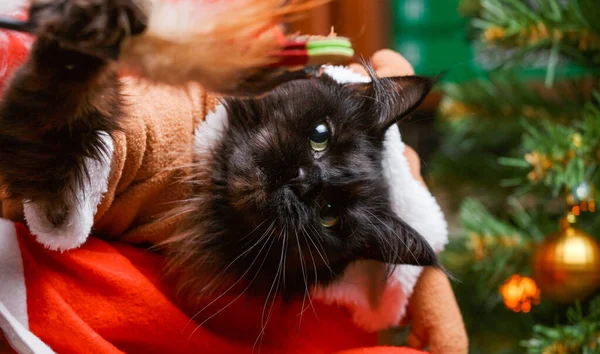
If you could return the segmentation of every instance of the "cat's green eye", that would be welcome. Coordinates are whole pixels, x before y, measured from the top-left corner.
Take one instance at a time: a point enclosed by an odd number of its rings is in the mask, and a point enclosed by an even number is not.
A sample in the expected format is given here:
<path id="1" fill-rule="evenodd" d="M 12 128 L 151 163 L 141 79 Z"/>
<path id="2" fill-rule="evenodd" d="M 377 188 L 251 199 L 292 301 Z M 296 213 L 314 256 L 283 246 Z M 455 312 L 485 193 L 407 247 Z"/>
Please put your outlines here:
<path id="1" fill-rule="evenodd" d="M 339 212 L 338 208 L 334 205 L 328 202 L 322 202 L 320 205 L 320 221 L 321 225 L 327 228 L 333 227 L 338 223 L 339 219 Z"/>
<path id="2" fill-rule="evenodd" d="M 310 136 L 310 140 L 311 148 L 315 151 L 319 152 L 324 151 L 327 147 L 329 142 L 330 134 L 330 130 L 326 123 L 321 123 L 315 127 Z"/>

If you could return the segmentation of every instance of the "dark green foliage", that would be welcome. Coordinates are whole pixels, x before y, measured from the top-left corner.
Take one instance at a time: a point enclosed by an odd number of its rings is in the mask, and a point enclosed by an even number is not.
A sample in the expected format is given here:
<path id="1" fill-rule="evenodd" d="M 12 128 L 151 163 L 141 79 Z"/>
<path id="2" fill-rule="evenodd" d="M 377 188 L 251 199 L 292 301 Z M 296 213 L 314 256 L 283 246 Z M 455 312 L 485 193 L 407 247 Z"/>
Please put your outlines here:
<path id="1" fill-rule="evenodd" d="M 593 0 L 581 1 L 535 0 L 528 1 L 516 0 L 481 0 L 481 10 L 477 18 L 473 19 L 473 25 L 483 31 L 483 36 L 488 44 L 518 49 L 510 60 L 506 61 L 503 65 L 513 65 L 520 62 L 525 56 L 533 52 L 543 50 L 548 52 L 546 84 L 551 85 L 554 80 L 555 71 L 559 63 L 560 55 L 580 65 L 592 67 L 600 65 L 600 32 L 598 31 L 597 18 L 593 18 L 589 14 L 597 13 L 597 3 L 592 4 Z M 580 4 L 588 13 L 584 15 L 581 9 Z"/>
<path id="2" fill-rule="evenodd" d="M 478 31 L 475 36 L 486 49 L 503 51 L 504 55 L 491 58 L 501 63 L 496 69 L 471 81 L 459 83 L 445 82 L 441 87 L 443 94 L 438 123 L 443 136 L 439 151 L 428 166 L 428 183 L 434 192 L 447 198 L 449 216 L 457 211 L 458 227 L 442 257 L 445 265 L 459 280 L 454 287 L 469 334 L 472 353 L 600 353 L 600 297 L 580 305 L 561 305 L 544 299 L 528 313 L 514 313 L 503 305 L 499 287 L 513 274 L 530 276 L 530 263 L 537 244 L 558 228 L 561 219 L 570 208 L 565 202 L 566 195 L 584 182 L 595 188 L 597 205 L 600 183 L 600 3 L 596 0 L 464 0 L 459 10 L 463 15 L 472 17 L 471 26 Z M 600 239 L 600 211 L 580 215 L 575 226 Z M 532 55 L 542 61 L 542 75 L 522 74 L 533 65 L 522 58 Z M 559 70 L 563 61 L 582 67 L 578 73 Z"/>
<path id="3" fill-rule="evenodd" d="M 539 184 L 547 187 L 549 193 L 554 197 L 566 190 L 570 191 L 585 181 L 595 181 L 598 167 L 600 146 L 600 94 L 595 93 L 594 100 L 583 106 L 581 118 L 572 120 L 569 124 L 558 124 L 548 120 L 537 122 L 522 121 L 524 133 L 522 149 L 525 154 L 535 152 L 547 157 L 550 165 L 543 175 L 539 176 L 539 180 L 529 181 L 526 177 L 521 180 L 521 184 Z M 532 164 L 523 161 L 523 157 L 504 158 L 499 161 L 505 166 L 517 167 L 526 172 L 532 169 Z M 520 193 L 530 192 L 532 185 L 519 189 Z"/>
<path id="4" fill-rule="evenodd" d="M 527 349 L 530 354 L 578 353 L 589 354 L 600 352 L 600 296 L 593 299 L 590 303 L 587 313 L 584 312 L 580 303 L 574 304 L 567 312 L 567 317 L 568 323 L 564 325 L 549 326 L 537 325 L 533 326 L 533 337 L 527 340 L 522 343 Z"/>
<path id="5" fill-rule="evenodd" d="M 523 135 L 527 133 L 523 125 L 534 126 L 534 131 L 546 124 L 552 131 L 554 124 L 570 125 L 586 116 L 590 125 L 597 124 L 597 107 L 587 103 L 588 109 L 582 109 L 592 96 L 592 90 L 600 86 L 600 80 L 592 78 L 573 78 L 560 83 L 560 92 L 549 91 L 539 85 L 519 79 L 515 73 L 501 72 L 490 74 L 488 79 L 479 79 L 460 84 L 446 83 L 440 87 L 445 94 L 440 111 L 439 131 L 444 134 L 439 152 L 430 165 L 429 181 L 434 188 L 443 189 L 447 193 L 452 205 L 458 205 L 460 200 L 469 195 L 481 196 L 485 205 L 496 213 L 504 209 L 504 200 L 512 194 L 530 191 L 533 186 L 527 183 L 527 171 L 533 167 L 524 160 L 524 155 L 531 151 L 529 141 L 527 146 L 522 146 Z M 498 163 L 498 157 L 511 157 L 502 161 L 502 165 Z M 507 163 L 521 168 L 506 168 Z M 591 142 L 595 139 L 586 137 L 584 141 Z M 586 151 L 593 150 L 593 146 L 588 146 Z M 552 139 L 545 141 L 552 146 Z M 565 144 L 570 142 L 568 135 Z M 574 133 L 579 128 L 573 128 Z"/>

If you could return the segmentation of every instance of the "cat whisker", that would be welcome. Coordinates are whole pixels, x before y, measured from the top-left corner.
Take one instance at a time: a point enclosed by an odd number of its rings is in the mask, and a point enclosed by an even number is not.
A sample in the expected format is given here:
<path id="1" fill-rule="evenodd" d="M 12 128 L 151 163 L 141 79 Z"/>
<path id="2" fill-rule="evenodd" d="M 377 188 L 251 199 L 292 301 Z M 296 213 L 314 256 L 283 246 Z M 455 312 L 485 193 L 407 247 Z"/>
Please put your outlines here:
<path id="1" fill-rule="evenodd" d="M 193 316 L 190 319 L 186 325 L 183 330 L 184 330 L 187 326 L 192 321 L 207 308 L 217 301 L 237 285 L 246 275 L 250 270 L 262 252 L 264 248 L 269 242 L 264 242 L 256 257 L 244 273 L 239 277 L 237 281 L 230 286 L 217 297 L 210 302 L 201 309 Z M 235 262 L 240 258 L 251 250 L 257 245 L 266 237 L 270 230 L 272 235 L 274 228 L 270 227 L 265 232 L 256 242 L 253 246 L 242 253 L 237 257 L 226 267 L 224 271 L 219 274 L 222 274 Z M 274 242 L 272 239 L 270 248 Z M 274 222 L 270 225 L 274 227 Z M 217 278 L 216 276 L 213 280 Z M 266 260 L 266 254 L 265 257 Z"/>
<path id="2" fill-rule="evenodd" d="M 179 199 L 172 201 L 162 203 L 165 205 L 180 204 L 186 204 L 192 202 L 198 202 L 203 200 L 205 198 L 203 197 L 190 197 L 192 198 Z"/>
<path id="3" fill-rule="evenodd" d="M 394 230 L 382 221 L 375 215 L 369 211 L 367 209 L 367 212 L 380 222 L 380 223 L 393 233 L 397 238 L 406 248 L 417 264 L 418 266 L 419 262 L 417 258 L 412 251 L 408 246 L 404 240 L 397 234 L 395 230 Z M 395 252 L 397 259 L 401 259 L 397 253 L 398 252 Z"/>
<path id="4" fill-rule="evenodd" d="M 241 241 L 248 237 L 261 226 L 267 221 L 266 219 L 262 222 L 246 235 L 239 240 Z M 274 226 L 275 221 L 272 221 L 271 226 Z"/>
<path id="5" fill-rule="evenodd" d="M 307 243 L 307 248 L 311 257 L 313 265 L 315 279 L 315 283 L 313 284 L 318 284 L 318 278 L 317 273 L 318 273 L 315 260 L 313 256 L 312 252 L 310 248 L 310 245 L 308 245 L 308 242 L 306 242 L 306 237 L 307 239 L 308 235 L 305 231 L 304 233 L 305 239 L 306 245 Z M 312 306 L 314 314 L 315 314 L 315 316 L 318 320 L 318 316 L 314 307 L 315 306 Z M 309 296 L 309 300 L 311 304 L 312 305 L 312 302 L 310 293 L 307 295 Z"/>
<path id="6" fill-rule="evenodd" d="M 219 275 L 214 277 L 212 281 L 203 288 L 203 290 L 210 287 L 214 281 L 222 275 L 224 275 L 231 266 L 239 259 L 249 252 L 267 237 L 267 235 L 270 231 L 270 230 L 274 228 L 274 220 L 271 224 L 263 234 L 251 247 L 247 249 L 239 255 L 232 261 L 227 265 L 225 269 L 220 272 Z M 243 277 L 242 277 L 237 281 L 239 282 Z M 232 286 L 232 287 L 236 285 L 235 282 Z"/>
<path id="7" fill-rule="evenodd" d="M 262 314 L 261 323 L 261 331 L 258 336 L 253 346 L 253 351 L 257 343 L 259 343 L 259 352 L 267 324 L 271 317 L 274 305 L 276 300 L 279 287 L 281 279 L 281 274 L 284 256 L 283 249 L 284 251 L 285 241 L 282 244 L 282 250 L 278 267 L 278 269 L 274 277 L 273 284 L 272 284 L 266 299 Z M 264 318 L 267 304 L 271 295 L 272 290 L 275 285 L 275 290 L 272 297 L 271 302 L 270 308 L 266 320 Z M 287 232 L 287 228 L 284 228 L 283 236 L 285 240 Z M 281 238 L 281 232 L 280 235 Z"/>
<path id="8" fill-rule="evenodd" d="M 330 263 L 323 245 L 319 236 L 319 232 L 318 231 L 312 224 L 308 224 L 308 228 L 314 233 L 315 238 L 314 242 L 316 242 L 320 248 L 322 252 L 322 254 L 325 258 L 324 262 L 326 264 L 330 271 L 332 271 L 334 275 L 337 275 L 330 267 L 329 265 Z M 318 203 L 315 202 L 315 205 L 319 208 Z M 318 251 L 318 246 L 317 249 Z"/>
<path id="9" fill-rule="evenodd" d="M 270 226 L 263 234 L 251 247 L 247 249 L 239 255 L 232 261 L 227 265 L 225 269 L 220 272 L 218 276 L 213 277 L 213 280 L 203 288 L 203 290 L 207 288 L 217 279 L 222 275 L 224 275 L 229 268 L 231 266 L 239 259 L 249 252 L 267 237 L 267 235 L 270 231 L 270 230 L 274 228 L 274 221 Z M 235 283 L 231 286 L 231 287 L 235 286 L 237 282 L 242 281 L 240 280 L 244 277 L 243 276 Z M 228 291 L 229 289 L 225 290 Z"/>
<path id="10" fill-rule="evenodd" d="M 236 301 L 249 289 L 260 272 L 274 243 L 275 243 L 275 239 L 273 237 L 266 252 L 262 262 L 259 267 L 254 276 L 249 283 L 239 295 L 238 295 L 231 301 L 219 310 L 212 315 L 207 318 L 196 327 L 187 340 L 191 339 L 195 332 L 201 327 L 208 321 L 223 311 Z M 269 242 L 265 242 L 263 246 L 259 251 L 259 252 L 252 263 L 248 268 L 249 271 L 254 263 L 258 259 L 264 248 Z M 223 296 L 229 289 L 221 294 L 219 298 Z M 244 276 L 242 274 L 241 280 Z M 212 304 L 216 299 L 211 302 Z"/>
<path id="11" fill-rule="evenodd" d="M 332 269 L 330 266 L 328 258 L 320 240 L 316 239 L 316 243 L 307 231 L 305 231 L 308 237 L 307 237 L 310 242 L 314 245 L 317 252 L 323 261 L 326 266 L 329 270 L 333 276 L 337 277 L 337 275 Z M 317 246 L 317 242 L 319 245 L 323 250 L 323 255 Z M 308 225 L 311 230 L 314 230 L 310 224 Z M 301 227 L 304 229 L 304 226 Z"/>
<path id="12" fill-rule="evenodd" d="M 371 97 L 366 95 L 358 95 L 358 97 L 369 99 L 379 104 L 381 104 L 381 101 L 375 97 Z"/>
<path id="13" fill-rule="evenodd" d="M 296 232 L 296 238 L 298 246 L 298 249 L 300 256 L 301 269 L 305 286 L 305 291 L 303 297 L 302 305 L 300 315 L 299 326 L 298 331 L 299 331 L 301 324 L 303 316 L 303 314 L 305 311 L 305 302 L 308 291 L 308 288 L 306 284 L 306 276 L 304 270 L 304 266 L 302 252 L 300 246 L 298 235 Z"/>
<path id="14" fill-rule="evenodd" d="M 176 212 L 172 212 L 164 215 L 160 218 L 165 221 L 169 221 L 173 219 L 178 218 L 184 215 L 192 213 L 196 211 L 197 210 L 192 207 L 184 207 L 177 209 Z"/>
<path id="15" fill-rule="evenodd" d="M 310 241 L 317 244 L 318 246 L 315 246 L 317 251 L 321 257 L 331 274 L 339 279 L 343 279 L 342 282 L 349 284 L 355 284 L 354 282 L 350 282 L 347 280 L 342 278 L 331 268 L 329 259 L 328 258 L 327 253 L 324 248 L 319 236 L 319 233 L 312 224 L 308 224 L 308 228 L 314 233 L 315 238 L 313 241 L 312 237 L 308 237 Z M 354 235 L 355 231 L 350 235 L 350 236 Z M 319 251 L 319 247 L 322 252 Z"/>
<path id="16" fill-rule="evenodd" d="M 299 334 L 303 317 L 304 312 L 309 308 L 307 307 L 305 307 L 306 299 L 306 298 L 308 291 L 305 290 L 304 294 L 303 295 L 303 299 L 302 301 L 300 313 L 298 314 L 300 317 L 298 325 L 297 334 Z"/>
<path id="17" fill-rule="evenodd" d="M 296 238 L 298 246 L 299 253 L 301 265 L 301 268 L 304 282 L 305 290 L 305 296 L 307 293 L 309 301 L 309 305 L 313 308 L 313 312 L 314 310 L 316 316 L 316 310 L 315 312 L 314 308 L 308 287 L 307 272 L 306 267 L 304 263 L 304 259 L 300 243 L 298 234 L 296 232 Z M 301 314 L 305 311 L 303 307 Z"/>
<path id="18" fill-rule="evenodd" d="M 285 289 L 285 280 L 286 268 L 287 260 L 288 242 L 289 236 L 287 232 L 286 232 L 284 235 L 284 248 L 283 252 L 284 256 L 283 267 L 283 289 Z M 287 227 L 286 226 L 286 231 L 287 231 Z"/>
<path id="19" fill-rule="evenodd" d="M 423 115 L 421 115 L 413 114 L 410 118 L 406 117 L 396 120 L 397 124 L 399 124 L 399 128 L 405 128 L 411 125 L 428 121 L 432 121 L 435 119 L 434 118 Z M 421 119 L 415 119 L 415 115 L 416 116 Z"/>
<path id="20" fill-rule="evenodd" d="M 397 232 L 382 221 L 376 216 L 371 213 L 370 214 L 374 217 L 383 225 L 395 235 L 398 240 L 400 240 L 417 264 L 418 266 L 419 264 L 419 263 L 418 259 L 407 244 L 406 243 L 397 233 Z M 396 256 L 398 257 L 397 253 Z"/>
<path id="21" fill-rule="evenodd" d="M 397 259 L 400 259 L 400 257 L 396 250 L 387 238 L 382 235 L 381 233 L 369 219 L 368 220 L 368 221 L 371 225 L 377 234 L 379 238 L 380 239 L 384 241 L 389 247 L 389 251 L 395 255 Z M 367 210 L 365 211 L 381 222 L 376 216 Z"/>

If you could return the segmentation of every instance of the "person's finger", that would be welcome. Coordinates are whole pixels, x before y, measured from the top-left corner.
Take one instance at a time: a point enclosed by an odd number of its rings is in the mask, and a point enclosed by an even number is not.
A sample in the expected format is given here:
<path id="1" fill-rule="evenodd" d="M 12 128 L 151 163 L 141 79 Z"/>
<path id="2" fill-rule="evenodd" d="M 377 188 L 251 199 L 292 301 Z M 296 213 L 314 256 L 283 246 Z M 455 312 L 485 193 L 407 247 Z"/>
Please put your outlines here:
<path id="1" fill-rule="evenodd" d="M 414 70 L 408 60 L 399 53 L 389 49 L 382 49 L 373 54 L 371 61 L 374 68 L 380 77 L 414 75 Z"/>
<path id="2" fill-rule="evenodd" d="M 402 76 L 414 74 L 414 70 L 408 60 L 399 53 L 389 49 L 381 49 L 374 53 L 371 58 L 371 62 L 378 76 L 381 77 Z M 348 66 L 353 70 L 364 75 L 368 74 L 362 65 L 358 63 L 353 63 Z"/>

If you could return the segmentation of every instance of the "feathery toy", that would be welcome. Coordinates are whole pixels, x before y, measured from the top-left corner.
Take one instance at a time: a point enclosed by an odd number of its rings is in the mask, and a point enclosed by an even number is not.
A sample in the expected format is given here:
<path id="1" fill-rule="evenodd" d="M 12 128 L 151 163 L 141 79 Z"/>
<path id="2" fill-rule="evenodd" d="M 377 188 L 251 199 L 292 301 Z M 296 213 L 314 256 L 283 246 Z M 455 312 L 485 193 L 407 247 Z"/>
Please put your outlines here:
<path id="1" fill-rule="evenodd" d="M 158 0 L 31 0 L 28 20 L 9 18 L 0 19 L 0 28 L 30 33 L 35 36 L 48 35 L 75 50 L 112 59 L 121 70 L 153 81 L 177 86 L 191 82 L 197 82 L 210 91 L 226 94 L 247 95 L 261 94 L 284 82 L 310 77 L 317 74 L 316 66 L 324 64 L 343 64 L 354 55 L 350 41 L 333 33 L 328 36 L 286 36 L 281 27 L 286 16 L 299 14 L 329 0 L 292 0 L 282 5 L 282 0 Z M 100 6 L 108 2 L 120 12 L 114 15 L 117 30 L 113 38 L 96 38 L 93 33 L 82 33 L 78 39 L 60 35 L 68 30 L 60 27 L 61 16 L 81 17 L 81 21 L 107 21 L 111 19 L 90 18 L 90 14 L 82 13 L 76 4 L 95 1 Z"/>

